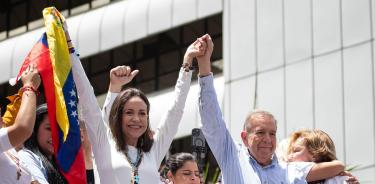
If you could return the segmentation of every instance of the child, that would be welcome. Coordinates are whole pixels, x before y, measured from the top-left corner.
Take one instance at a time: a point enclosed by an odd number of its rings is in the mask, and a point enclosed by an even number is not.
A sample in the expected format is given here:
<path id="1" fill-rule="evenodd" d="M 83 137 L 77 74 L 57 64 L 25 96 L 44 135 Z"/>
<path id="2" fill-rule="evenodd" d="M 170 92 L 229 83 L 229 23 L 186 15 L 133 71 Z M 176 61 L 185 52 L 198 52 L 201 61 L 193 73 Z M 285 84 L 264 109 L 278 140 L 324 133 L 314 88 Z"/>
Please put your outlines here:
<path id="1" fill-rule="evenodd" d="M 331 167 L 334 172 L 337 159 L 336 154 L 335 147 L 334 143 L 327 133 L 321 130 L 301 130 L 295 132 L 290 136 L 289 143 L 287 149 L 287 154 L 286 158 L 288 162 L 313 162 L 318 163 L 325 162 L 329 163 L 328 167 Z M 347 181 L 351 183 L 356 183 L 358 182 L 356 178 L 352 177 L 350 173 L 343 172 L 338 176 L 324 180 L 311 183 L 337 184 L 340 183 L 347 183 Z"/>

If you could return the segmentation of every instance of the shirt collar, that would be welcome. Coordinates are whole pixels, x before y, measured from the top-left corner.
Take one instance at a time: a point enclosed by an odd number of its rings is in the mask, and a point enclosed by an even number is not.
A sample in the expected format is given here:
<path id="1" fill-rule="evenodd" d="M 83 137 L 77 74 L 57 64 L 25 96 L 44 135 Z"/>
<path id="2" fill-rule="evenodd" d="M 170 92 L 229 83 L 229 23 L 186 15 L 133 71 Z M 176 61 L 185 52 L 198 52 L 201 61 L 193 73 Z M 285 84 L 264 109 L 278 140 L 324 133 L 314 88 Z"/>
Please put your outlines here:
<path id="1" fill-rule="evenodd" d="M 247 148 L 248 157 L 249 155 L 249 160 L 252 166 L 253 165 L 254 165 L 259 168 L 263 168 L 263 169 L 275 167 L 275 165 L 279 164 L 278 163 L 278 160 L 276 156 L 275 157 L 275 153 L 274 155 L 273 153 L 272 160 L 271 164 L 270 164 L 266 166 L 261 166 L 252 155 L 251 155 L 249 150 Z"/>

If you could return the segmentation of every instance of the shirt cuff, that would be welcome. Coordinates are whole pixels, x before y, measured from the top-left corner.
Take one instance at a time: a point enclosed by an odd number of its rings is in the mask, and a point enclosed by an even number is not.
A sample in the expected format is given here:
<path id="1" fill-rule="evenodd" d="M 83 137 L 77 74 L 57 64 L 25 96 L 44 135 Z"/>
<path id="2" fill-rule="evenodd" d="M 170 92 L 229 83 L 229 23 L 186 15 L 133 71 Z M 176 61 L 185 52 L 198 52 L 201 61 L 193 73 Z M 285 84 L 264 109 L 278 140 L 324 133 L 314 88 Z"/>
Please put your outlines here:
<path id="1" fill-rule="evenodd" d="M 201 77 L 198 77 L 198 81 L 199 85 L 203 88 L 213 88 L 213 82 L 214 80 L 213 73 L 210 73 L 209 75 Z"/>
<path id="2" fill-rule="evenodd" d="M 185 79 L 191 79 L 192 74 L 192 70 L 186 71 L 185 70 L 182 66 L 180 69 L 180 73 L 179 71 L 180 75 L 184 76 L 183 77 L 183 81 Z"/>

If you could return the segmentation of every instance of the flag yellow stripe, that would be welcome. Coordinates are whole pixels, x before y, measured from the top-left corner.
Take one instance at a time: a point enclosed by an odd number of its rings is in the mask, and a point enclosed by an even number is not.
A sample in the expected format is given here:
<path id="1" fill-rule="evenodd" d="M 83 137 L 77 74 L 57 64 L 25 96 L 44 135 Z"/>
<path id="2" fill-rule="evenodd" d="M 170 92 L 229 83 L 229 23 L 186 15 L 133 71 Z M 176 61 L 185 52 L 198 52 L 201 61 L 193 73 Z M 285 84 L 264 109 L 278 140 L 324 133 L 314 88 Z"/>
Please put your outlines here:
<path id="1" fill-rule="evenodd" d="M 69 120 L 67 114 L 66 106 L 64 97 L 63 92 L 63 87 L 71 69 L 70 57 L 63 27 L 64 18 L 54 7 L 44 8 L 43 13 L 45 23 L 48 45 L 50 52 L 50 56 L 52 64 L 53 70 L 55 88 L 56 104 L 56 119 L 60 128 L 63 133 L 63 141 L 65 141 L 69 130 Z"/>

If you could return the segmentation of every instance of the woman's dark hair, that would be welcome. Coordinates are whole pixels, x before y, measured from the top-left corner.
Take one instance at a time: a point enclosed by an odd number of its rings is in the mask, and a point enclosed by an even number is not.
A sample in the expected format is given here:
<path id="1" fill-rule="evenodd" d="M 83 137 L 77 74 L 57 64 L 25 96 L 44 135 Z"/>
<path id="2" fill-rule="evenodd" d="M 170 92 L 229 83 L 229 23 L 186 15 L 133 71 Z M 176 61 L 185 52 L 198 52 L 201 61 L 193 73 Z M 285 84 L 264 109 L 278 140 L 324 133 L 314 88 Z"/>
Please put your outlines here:
<path id="1" fill-rule="evenodd" d="M 142 99 L 145 103 L 147 107 L 147 128 L 144 134 L 139 137 L 136 147 L 140 149 L 144 152 L 149 152 L 153 144 L 153 134 L 151 130 L 150 131 L 149 118 L 150 104 L 147 98 L 143 92 L 137 89 L 133 88 L 129 88 L 121 92 L 115 99 L 110 112 L 109 119 L 109 124 L 112 135 L 116 143 L 116 147 L 118 151 L 127 151 L 126 141 L 126 137 L 125 137 L 123 132 L 122 125 L 123 110 L 126 103 L 133 97 L 138 97 Z"/>
<path id="2" fill-rule="evenodd" d="M 25 142 L 24 146 L 29 150 L 40 157 L 41 161 L 47 172 L 47 179 L 49 183 L 60 184 L 66 184 L 68 183 L 62 174 L 58 171 L 58 167 L 56 163 L 53 158 L 49 159 L 40 147 L 37 140 L 37 137 L 40 125 L 42 121 L 48 114 L 48 109 L 46 104 L 41 104 L 43 105 L 38 106 L 36 112 L 36 121 L 34 127 L 33 132 L 30 138 Z"/>
<path id="3" fill-rule="evenodd" d="M 186 163 L 184 162 L 191 161 L 196 162 L 196 161 L 195 157 L 191 154 L 190 153 L 186 153 L 182 152 L 184 153 L 177 153 L 169 157 L 167 161 L 167 166 L 168 170 L 172 172 L 173 175 L 175 175 L 178 169 L 180 169 Z"/>

